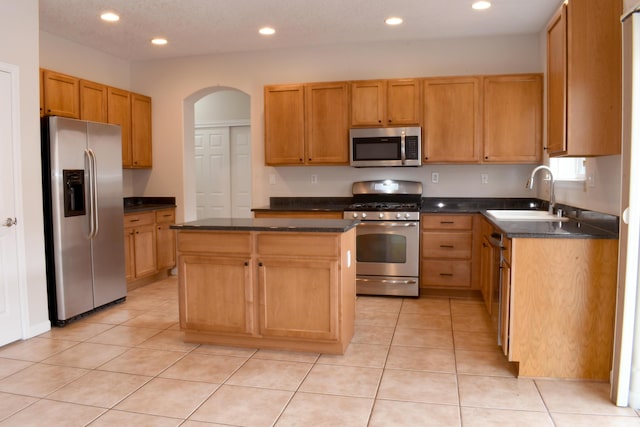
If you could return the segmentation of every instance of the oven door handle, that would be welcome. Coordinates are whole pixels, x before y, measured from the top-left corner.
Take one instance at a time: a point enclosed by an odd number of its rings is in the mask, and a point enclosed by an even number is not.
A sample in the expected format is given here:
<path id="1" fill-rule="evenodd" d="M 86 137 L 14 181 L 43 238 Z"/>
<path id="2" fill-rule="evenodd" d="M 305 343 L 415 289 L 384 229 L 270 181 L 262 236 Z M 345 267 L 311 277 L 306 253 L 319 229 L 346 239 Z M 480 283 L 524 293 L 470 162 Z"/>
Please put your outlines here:
<path id="1" fill-rule="evenodd" d="M 404 165 L 406 164 L 406 131 L 402 129 L 401 134 L 401 164 Z"/>
<path id="2" fill-rule="evenodd" d="M 356 278 L 356 281 L 365 282 L 385 283 L 392 284 L 415 284 L 418 282 L 415 280 L 406 280 L 384 279 L 377 279 L 371 280 L 373 279 L 360 278 Z"/>
<path id="3" fill-rule="evenodd" d="M 412 227 L 416 227 L 420 224 L 417 222 L 390 222 L 366 221 L 358 223 L 358 227 Z"/>

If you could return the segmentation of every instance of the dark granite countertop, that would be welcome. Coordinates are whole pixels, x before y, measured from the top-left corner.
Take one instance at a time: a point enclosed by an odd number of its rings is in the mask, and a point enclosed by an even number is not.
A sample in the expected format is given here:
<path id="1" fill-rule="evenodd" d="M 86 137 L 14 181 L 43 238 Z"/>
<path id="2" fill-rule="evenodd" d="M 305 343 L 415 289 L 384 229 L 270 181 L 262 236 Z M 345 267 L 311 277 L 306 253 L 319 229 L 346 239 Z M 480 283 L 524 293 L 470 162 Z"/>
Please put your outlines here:
<path id="1" fill-rule="evenodd" d="M 297 211 L 304 212 L 311 211 L 334 212 L 343 212 L 352 202 L 352 197 L 271 197 L 269 207 L 253 208 L 252 212 L 287 211 Z"/>
<path id="2" fill-rule="evenodd" d="M 175 197 L 127 197 L 123 199 L 124 209 L 124 214 L 129 213 L 163 209 L 176 207 Z"/>
<path id="3" fill-rule="evenodd" d="M 519 221 L 498 221 L 486 214 L 487 209 L 548 209 L 548 201 L 532 198 L 466 198 L 422 197 L 421 213 L 481 213 L 509 237 L 560 238 L 618 238 L 619 218 L 615 216 L 560 204 L 556 205 L 564 210 L 564 216 L 570 217 L 569 221 L 559 222 Z M 253 211 L 344 211 L 351 202 L 351 197 L 271 197 L 269 207 L 251 209 Z"/>
<path id="4" fill-rule="evenodd" d="M 211 218 L 173 225 L 169 228 L 180 230 L 207 230 L 230 231 L 270 231 L 289 232 L 293 231 L 298 232 L 345 232 L 355 227 L 360 221 L 332 219 L 271 219 L 233 218 Z"/>

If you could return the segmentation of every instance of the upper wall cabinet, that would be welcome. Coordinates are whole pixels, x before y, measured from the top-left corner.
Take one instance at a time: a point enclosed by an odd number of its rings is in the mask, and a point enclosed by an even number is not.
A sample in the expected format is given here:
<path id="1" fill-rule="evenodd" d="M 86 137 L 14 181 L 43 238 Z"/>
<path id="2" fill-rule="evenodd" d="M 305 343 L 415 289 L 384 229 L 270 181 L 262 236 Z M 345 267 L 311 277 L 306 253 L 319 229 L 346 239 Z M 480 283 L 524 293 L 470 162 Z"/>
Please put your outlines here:
<path id="1" fill-rule="evenodd" d="M 54 115 L 104 123 L 116 124 L 121 126 L 122 138 L 122 159 L 124 168 L 152 168 L 151 101 L 150 97 L 111 87 L 98 83 L 69 76 L 41 68 L 41 91 L 40 95 L 41 109 L 41 116 Z"/>
<path id="2" fill-rule="evenodd" d="M 101 84 L 85 80 L 80 80 L 79 84 L 80 96 L 80 119 L 105 123 L 107 122 L 107 87 Z"/>
<path id="3" fill-rule="evenodd" d="M 484 91 L 483 114 L 483 162 L 500 163 L 539 163 L 542 159 L 542 74 L 524 74 L 522 75 L 487 76 L 483 78 Z"/>
<path id="4" fill-rule="evenodd" d="M 423 80 L 423 140 L 423 162 L 430 163 L 478 163 L 481 159 L 481 95 L 481 77 L 470 76 L 469 77 L 433 78 Z"/>
<path id="5" fill-rule="evenodd" d="M 394 80 L 377 80 L 357 81 L 351 82 L 351 125 L 355 127 L 360 126 L 390 126 L 419 125 L 421 117 L 420 106 L 421 102 L 420 79 L 396 79 Z"/>
<path id="6" fill-rule="evenodd" d="M 66 75 L 48 70 L 42 70 L 42 85 L 41 90 L 42 94 L 41 99 L 43 104 L 41 108 L 41 116 L 52 115 L 79 119 L 80 115 L 79 88 L 79 79 Z"/>
<path id="7" fill-rule="evenodd" d="M 620 17 L 622 13 L 622 0 L 570 0 L 564 3 L 553 17 L 547 27 L 547 108 L 548 112 L 547 135 L 547 149 L 550 156 L 596 156 L 621 154 L 621 32 Z"/>
<path id="8" fill-rule="evenodd" d="M 266 86 L 264 90 L 265 112 L 265 163 L 272 166 L 283 165 L 348 165 L 349 85 L 345 82 L 330 82 L 299 85 L 278 85 Z"/>

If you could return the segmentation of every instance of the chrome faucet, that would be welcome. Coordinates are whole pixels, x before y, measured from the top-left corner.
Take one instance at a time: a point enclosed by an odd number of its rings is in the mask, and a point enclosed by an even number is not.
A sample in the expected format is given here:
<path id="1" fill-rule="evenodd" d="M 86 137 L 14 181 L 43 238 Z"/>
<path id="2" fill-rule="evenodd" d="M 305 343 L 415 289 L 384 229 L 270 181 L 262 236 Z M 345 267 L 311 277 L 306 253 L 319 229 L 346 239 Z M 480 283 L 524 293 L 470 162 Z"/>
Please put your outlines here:
<path id="1" fill-rule="evenodd" d="M 536 174 L 539 170 L 543 170 L 543 169 L 547 171 L 549 176 L 550 194 L 549 206 L 548 210 L 551 215 L 555 214 L 554 213 L 555 201 L 555 183 L 552 171 L 548 166 L 544 165 L 540 165 L 533 170 L 529 179 L 526 184 L 526 188 L 533 189 L 534 182 L 534 178 Z"/>

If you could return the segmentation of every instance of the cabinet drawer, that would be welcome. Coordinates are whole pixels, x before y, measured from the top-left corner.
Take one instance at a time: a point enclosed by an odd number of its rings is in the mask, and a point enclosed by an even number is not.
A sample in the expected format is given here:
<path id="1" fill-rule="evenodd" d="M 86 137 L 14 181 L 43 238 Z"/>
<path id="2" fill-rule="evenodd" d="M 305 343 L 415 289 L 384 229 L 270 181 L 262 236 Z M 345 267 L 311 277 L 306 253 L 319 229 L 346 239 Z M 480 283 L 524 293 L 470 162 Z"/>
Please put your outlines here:
<path id="1" fill-rule="evenodd" d="M 473 222 L 473 215 L 457 215 L 425 214 L 427 215 L 422 215 L 421 220 L 422 229 L 453 230 L 471 230 Z"/>
<path id="2" fill-rule="evenodd" d="M 293 234 L 282 232 L 276 232 L 272 233 L 259 233 L 257 237 L 257 253 L 260 255 L 288 255 L 298 257 L 339 257 L 339 243 L 338 236 L 334 234 L 325 234 L 313 233 L 303 234 L 297 233 Z"/>
<path id="3" fill-rule="evenodd" d="M 423 260 L 421 264 L 421 269 L 420 280 L 421 286 L 463 287 L 471 287 L 471 261 L 465 261 L 429 260 Z"/>
<path id="4" fill-rule="evenodd" d="M 250 254 L 251 250 L 251 237 L 249 232 L 201 232 L 179 231 L 177 238 L 177 248 L 179 252 L 194 252 L 231 255 L 232 254 Z"/>
<path id="5" fill-rule="evenodd" d="M 124 217 L 124 224 L 125 228 L 128 227 L 135 227 L 143 225 L 149 225 L 155 223 L 155 212 L 145 212 L 143 213 L 138 213 L 126 214 Z"/>
<path id="6" fill-rule="evenodd" d="M 173 209 L 165 209 L 163 210 L 159 210 L 155 212 L 155 220 L 157 224 L 171 223 L 175 223 L 175 210 Z"/>
<path id="7" fill-rule="evenodd" d="M 422 235 L 422 250 L 421 254 L 422 258 L 443 258 L 470 259 L 472 252 L 472 232 L 424 232 Z"/>

